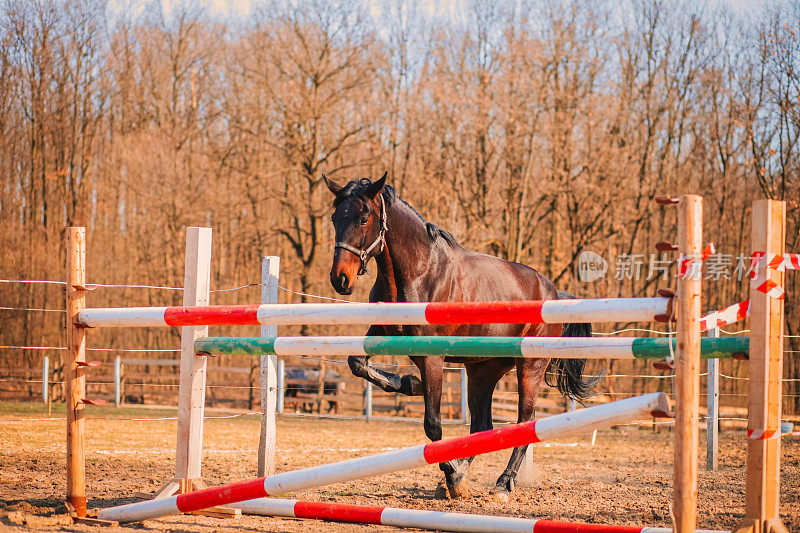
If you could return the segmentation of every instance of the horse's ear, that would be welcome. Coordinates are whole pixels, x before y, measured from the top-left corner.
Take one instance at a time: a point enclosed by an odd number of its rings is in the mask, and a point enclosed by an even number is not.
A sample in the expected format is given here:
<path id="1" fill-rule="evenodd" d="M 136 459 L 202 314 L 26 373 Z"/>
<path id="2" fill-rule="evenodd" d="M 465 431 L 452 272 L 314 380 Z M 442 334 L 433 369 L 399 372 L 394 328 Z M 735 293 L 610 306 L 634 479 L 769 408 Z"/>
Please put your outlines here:
<path id="1" fill-rule="evenodd" d="M 388 170 L 380 179 L 370 185 L 365 192 L 365 195 L 370 197 L 374 199 L 381 192 L 384 187 L 388 174 Z"/>
<path id="2" fill-rule="evenodd" d="M 336 196 L 341 191 L 343 187 L 332 180 L 331 180 L 324 174 L 321 175 L 328 189 Z"/>

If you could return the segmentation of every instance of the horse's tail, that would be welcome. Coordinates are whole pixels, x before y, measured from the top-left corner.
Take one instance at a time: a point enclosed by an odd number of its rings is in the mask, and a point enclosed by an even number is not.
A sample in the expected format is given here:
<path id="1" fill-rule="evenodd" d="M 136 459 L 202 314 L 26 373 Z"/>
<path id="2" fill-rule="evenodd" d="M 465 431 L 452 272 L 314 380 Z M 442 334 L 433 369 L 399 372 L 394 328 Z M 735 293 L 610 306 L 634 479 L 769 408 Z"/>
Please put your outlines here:
<path id="1" fill-rule="evenodd" d="M 545 381 L 549 386 L 557 388 L 561 393 L 580 402 L 591 396 L 593 388 L 603 377 L 602 373 L 584 380 L 583 375 L 586 363 L 586 359 L 551 359 L 545 377 Z M 563 324 L 562 337 L 591 337 L 591 324 L 585 323 Z M 558 291 L 558 299 L 575 299 L 575 296 L 563 291 Z"/>

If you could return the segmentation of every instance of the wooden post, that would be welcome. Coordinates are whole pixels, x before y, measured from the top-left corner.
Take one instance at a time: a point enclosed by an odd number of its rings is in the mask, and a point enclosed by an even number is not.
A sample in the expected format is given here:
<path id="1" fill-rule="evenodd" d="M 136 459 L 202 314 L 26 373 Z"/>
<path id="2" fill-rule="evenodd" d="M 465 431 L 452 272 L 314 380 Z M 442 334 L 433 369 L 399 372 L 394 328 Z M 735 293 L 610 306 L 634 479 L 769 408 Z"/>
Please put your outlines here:
<path id="1" fill-rule="evenodd" d="M 49 396 L 49 357 L 44 355 L 42 365 L 42 391 L 43 403 L 47 404 Z"/>
<path id="2" fill-rule="evenodd" d="M 699 432 L 698 428 L 699 402 L 700 332 L 702 264 L 701 259 L 702 237 L 702 197 L 695 195 L 682 195 L 678 204 L 678 250 L 682 260 L 689 260 L 685 275 L 679 276 L 677 283 L 676 316 L 677 337 L 675 383 L 676 405 L 673 508 L 676 533 L 694 533 L 696 526 L 698 453 L 699 445 Z"/>
<path id="3" fill-rule="evenodd" d="M 366 420 L 371 420 L 372 416 L 373 391 L 372 382 L 366 381 L 365 384 L 365 416 Z"/>
<path id="4" fill-rule="evenodd" d="M 86 254 L 85 227 L 70 227 L 67 231 L 67 243 L 66 330 L 67 352 L 66 363 L 67 377 L 67 501 L 74 509 L 78 518 L 86 517 L 87 508 L 85 486 L 84 425 L 84 405 L 82 401 L 85 396 L 85 367 L 79 365 L 86 362 L 85 351 L 85 329 L 77 323 L 77 315 L 85 307 L 86 283 L 86 271 L 85 260 Z"/>
<path id="5" fill-rule="evenodd" d="M 275 471 L 277 388 L 277 355 L 260 355 L 261 425 L 258 452 L 258 477 L 273 475 Z M 277 303 L 280 258 L 276 256 L 266 256 L 262 258 L 261 281 L 261 303 L 270 304 Z M 277 337 L 277 325 L 261 325 L 261 337 Z"/>
<path id="6" fill-rule="evenodd" d="M 719 403 L 719 359 L 710 357 L 707 361 L 707 404 L 706 445 L 706 468 L 710 471 L 718 470 Z M 714 328 L 708 331 L 708 336 L 715 338 L 719 337 L 719 328 Z"/>
<path id="7" fill-rule="evenodd" d="M 202 444 L 206 378 L 206 367 L 207 357 L 196 356 L 194 350 L 194 340 L 208 334 L 208 326 L 182 326 L 181 331 L 181 351 L 178 408 L 178 421 L 175 478 L 157 497 L 168 496 L 178 492 L 183 493 L 204 488 L 201 477 Z M 188 227 L 186 237 L 185 270 L 183 306 L 209 305 L 210 271 L 212 228 Z"/>
<path id="8" fill-rule="evenodd" d="M 276 406 L 276 411 L 278 414 L 283 413 L 284 409 L 285 385 L 285 360 L 278 360 L 277 384 L 278 390 L 278 394 Z"/>
<path id="9" fill-rule="evenodd" d="M 467 381 L 467 377 L 466 368 L 460 369 L 461 385 L 460 389 L 461 393 L 461 410 L 462 422 L 466 425 L 470 425 L 470 419 L 468 409 Z"/>
<path id="10" fill-rule="evenodd" d="M 115 406 L 120 407 L 122 399 L 121 380 L 121 375 L 122 371 L 121 366 L 121 356 L 116 356 L 114 362 L 114 386 Z"/>
<path id="11" fill-rule="evenodd" d="M 769 438 L 748 438 L 745 519 L 735 532 L 770 533 L 788 531 L 779 518 L 780 431 L 782 360 L 784 320 L 783 301 L 751 287 L 750 300 L 750 329 L 748 431 L 754 437 L 762 435 Z M 773 254 L 783 254 L 785 239 L 785 202 L 764 199 L 753 202 L 752 251 Z M 757 272 L 784 288 L 784 273 L 774 269 L 766 270 L 762 264 Z"/>

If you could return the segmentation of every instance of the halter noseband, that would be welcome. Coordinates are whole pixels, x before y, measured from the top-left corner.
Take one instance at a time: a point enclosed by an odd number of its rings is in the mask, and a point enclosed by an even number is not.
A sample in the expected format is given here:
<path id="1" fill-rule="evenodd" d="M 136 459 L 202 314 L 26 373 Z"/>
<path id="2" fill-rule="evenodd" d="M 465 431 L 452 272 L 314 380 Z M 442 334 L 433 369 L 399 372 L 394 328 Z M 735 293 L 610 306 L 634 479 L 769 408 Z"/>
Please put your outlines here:
<path id="1" fill-rule="evenodd" d="M 380 244 L 380 249 L 377 253 L 383 253 L 385 246 L 385 233 L 387 230 L 385 204 L 382 196 L 379 192 L 381 203 L 381 228 L 379 234 L 369 247 L 362 250 L 343 242 L 336 242 L 333 249 L 341 248 L 354 254 L 360 259 L 361 264 L 358 275 L 364 275 L 367 271 L 366 266 L 370 256 L 368 255 Z"/>

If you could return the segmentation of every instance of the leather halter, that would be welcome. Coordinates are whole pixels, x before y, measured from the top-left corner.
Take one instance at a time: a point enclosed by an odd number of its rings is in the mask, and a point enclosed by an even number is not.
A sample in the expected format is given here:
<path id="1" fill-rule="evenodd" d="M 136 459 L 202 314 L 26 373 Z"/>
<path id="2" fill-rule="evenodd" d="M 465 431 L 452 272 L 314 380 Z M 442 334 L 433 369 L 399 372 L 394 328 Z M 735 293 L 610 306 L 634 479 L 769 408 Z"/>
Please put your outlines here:
<path id="1" fill-rule="evenodd" d="M 385 246 L 385 233 L 387 230 L 385 204 L 382 196 L 379 192 L 381 203 L 381 228 L 377 237 L 366 249 L 362 250 L 343 242 L 336 242 L 333 249 L 341 248 L 354 254 L 360 259 L 361 264 L 358 275 L 364 275 L 367 271 L 366 265 L 370 257 L 370 253 L 380 244 L 380 249 L 377 253 L 383 253 Z"/>

